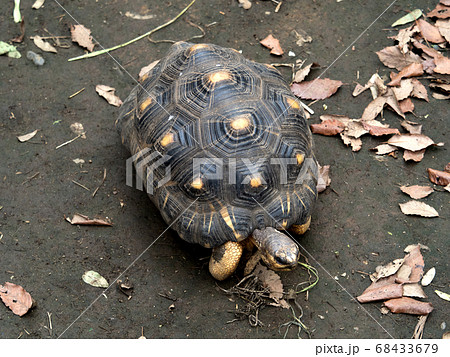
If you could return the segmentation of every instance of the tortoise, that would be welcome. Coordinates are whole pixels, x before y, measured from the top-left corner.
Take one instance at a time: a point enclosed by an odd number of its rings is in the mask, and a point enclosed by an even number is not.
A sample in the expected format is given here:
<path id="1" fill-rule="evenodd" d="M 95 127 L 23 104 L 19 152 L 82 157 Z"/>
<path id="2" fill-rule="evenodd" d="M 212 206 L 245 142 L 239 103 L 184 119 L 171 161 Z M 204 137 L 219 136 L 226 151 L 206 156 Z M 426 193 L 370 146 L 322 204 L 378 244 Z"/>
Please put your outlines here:
<path id="1" fill-rule="evenodd" d="M 143 76 L 122 105 L 116 124 L 124 145 L 130 150 L 137 175 L 146 185 L 147 192 L 168 225 L 175 230 L 182 239 L 213 249 L 208 268 L 215 279 L 224 280 L 234 273 L 246 246 L 252 244 L 257 247 L 259 256 L 268 267 L 274 270 L 291 270 L 297 265 L 300 254 L 298 244 L 284 233 L 288 229 L 296 234 L 302 234 L 309 228 L 312 208 L 317 197 L 318 165 L 313 153 L 313 141 L 301 104 L 292 93 L 280 73 L 272 66 L 251 61 L 235 50 L 212 44 L 196 44 L 179 42 L 172 45 L 165 57 Z"/>

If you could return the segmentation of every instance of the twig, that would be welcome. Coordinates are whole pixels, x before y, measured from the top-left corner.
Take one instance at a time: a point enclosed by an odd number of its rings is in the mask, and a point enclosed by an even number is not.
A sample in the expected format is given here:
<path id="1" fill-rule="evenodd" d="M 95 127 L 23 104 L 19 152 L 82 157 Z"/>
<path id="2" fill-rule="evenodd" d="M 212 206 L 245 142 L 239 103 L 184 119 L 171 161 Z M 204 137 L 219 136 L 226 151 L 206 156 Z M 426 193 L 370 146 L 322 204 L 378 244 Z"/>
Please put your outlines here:
<path id="1" fill-rule="evenodd" d="M 125 43 L 108 48 L 93 52 L 80 56 L 68 59 L 68 62 L 73 61 L 81 59 L 94 57 L 124 47 L 137 41 L 152 34 L 157 31 L 173 23 L 179 18 L 194 4 L 196 0 L 192 0 L 190 4 L 185 8 L 175 17 L 169 21 L 151 30 L 146 33 L 135 38 Z"/>
<path id="2" fill-rule="evenodd" d="M 51 318 L 52 314 L 53 313 L 47 312 L 49 323 L 49 333 L 51 337 L 52 335 L 52 322 Z"/>
<path id="3" fill-rule="evenodd" d="M 67 145 L 76 140 L 82 136 L 82 134 L 81 134 L 76 137 L 56 147 L 56 149 L 58 149 L 66 145 Z"/>
<path id="4" fill-rule="evenodd" d="M 200 30 L 202 34 L 200 35 L 196 35 L 188 39 L 182 41 L 187 42 L 188 42 L 192 40 L 202 38 L 204 37 L 206 33 L 203 28 L 196 24 L 188 20 L 187 19 L 188 24 L 194 27 L 196 27 Z M 149 37 L 148 39 L 150 42 L 155 44 L 160 43 L 175 43 L 179 41 L 169 40 L 159 40 L 157 41 L 153 40 Z"/>
<path id="5" fill-rule="evenodd" d="M 76 182 L 77 181 L 72 180 L 73 183 L 83 188 L 88 191 L 90 191 L 90 189 L 80 183 Z"/>
<path id="6" fill-rule="evenodd" d="M 276 7 L 274 11 L 276 13 L 278 13 L 282 4 L 283 4 L 283 1 L 280 1 Z"/>
<path id="7" fill-rule="evenodd" d="M 428 315 L 423 315 L 419 317 L 418 322 L 415 328 L 414 333 L 412 337 L 412 339 L 422 339 L 424 327 L 427 319 Z"/>
<path id="8" fill-rule="evenodd" d="M 32 176 L 27 178 L 22 184 L 23 185 L 28 182 L 37 177 L 40 173 L 38 172 L 36 173 Z"/>
<path id="9" fill-rule="evenodd" d="M 74 97 L 79 94 L 85 90 L 85 88 L 82 88 L 82 89 L 74 93 L 67 98 L 70 99 Z"/>
<path id="10" fill-rule="evenodd" d="M 95 190 L 92 195 L 92 197 L 96 197 L 95 196 L 97 192 L 103 184 L 104 183 L 106 179 L 106 175 L 107 173 L 106 168 L 104 168 L 104 172 L 103 179 L 101 183 Z"/>

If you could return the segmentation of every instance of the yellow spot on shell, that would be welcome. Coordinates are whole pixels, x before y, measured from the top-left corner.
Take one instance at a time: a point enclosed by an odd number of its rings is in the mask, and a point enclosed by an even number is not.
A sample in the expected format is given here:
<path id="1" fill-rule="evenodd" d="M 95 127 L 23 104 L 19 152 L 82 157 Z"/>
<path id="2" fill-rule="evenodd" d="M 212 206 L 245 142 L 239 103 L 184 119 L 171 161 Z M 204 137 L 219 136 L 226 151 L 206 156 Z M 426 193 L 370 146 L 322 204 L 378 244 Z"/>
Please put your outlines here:
<path id="1" fill-rule="evenodd" d="M 242 130 L 250 126 L 250 122 L 249 118 L 245 117 L 240 117 L 231 121 L 231 127 L 235 130 Z"/>
<path id="2" fill-rule="evenodd" d="M 224 220 L 224 221 L 232 230 L 237 240 L 238 238 L 238 241 L 241 237 L 241 235 L 235 231 L 235 229 L 230 216 L 229 215 L 227 207 L 223 207 L 219 212 Z"/>
<path id="3" fill-rule="evenodd" d="M 250 182 L 251 187 L 255 188 L 260 186 L 262 182 L 261 183 L 261 178 L 259 177 L 255 177 L 251 179 Z"/>
<path id="4" fill-rule="evenodd" d="M 286 228 L 288 221 L 287 220 L 283 220 L 282 225 L 283 228 Z"/>
<path id="5" fill-rule="evenodd" d="M 291 98 L 287 98 L 287 102 L 290 107 L 295 109 L 299 109 L 300 107 L 299 103 L 295 100 Z"/>
<path id="6" fill-rule="evenodd" d="M 304 159 L 304 154 L 297 154 L 296 157 L 298 165 L 301 165 L 303 163 Z"/>
<path id="7" fill-rule="evenodd" d="M 174 134 L 172 133 L 167 133 L 163 138 L 160 143 L 163 147 L 165 147 L 170 144 L 174 142 Z"/>
<path id="8" fill-rule="evenodd" d="M 216 83 L 221 81 L 230 79 L 231 77 L 230 73 L 225 71 L 218 71 L 220 72 L 216 72 L 209 75 L 209 79 L 212 83 Z"/>
<path id="9" fill-rule="evenodd" d="M 202 182 L 201 178 L 195 178 L 191 184 L 191 187 L 195 189 L 199 189 L 198 190 L 203 188 L 203 180 Z"/>
<path id="10" fill-rule="evenodd" d="M 148 97 L 144 102 L 143 101 L 139 107 L 140 111 L 143 112 L 152 102 L 152 98 Z"/>
<path id="11" fill-rule="evenodd" d="M 197 44 L 190 47 L 189 52 L 190 54 L 197 50 L 209 47 L 208 45 L 204 44 Z"/>

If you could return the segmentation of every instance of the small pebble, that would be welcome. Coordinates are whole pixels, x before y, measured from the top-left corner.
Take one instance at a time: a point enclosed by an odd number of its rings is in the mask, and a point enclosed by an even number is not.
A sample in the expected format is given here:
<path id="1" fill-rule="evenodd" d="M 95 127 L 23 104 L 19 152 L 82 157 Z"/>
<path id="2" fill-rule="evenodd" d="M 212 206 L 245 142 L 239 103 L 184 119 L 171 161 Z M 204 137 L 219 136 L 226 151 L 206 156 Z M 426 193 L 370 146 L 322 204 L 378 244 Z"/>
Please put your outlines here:
<path id="1" fill-rule="evenodd" d="M 43 57 L 36 53 L 32 51 L 28 51 L 27 54 L 27 58 L 33 61 L 35 65 L 40 66 L 44 65 L 45 61 Z"/>

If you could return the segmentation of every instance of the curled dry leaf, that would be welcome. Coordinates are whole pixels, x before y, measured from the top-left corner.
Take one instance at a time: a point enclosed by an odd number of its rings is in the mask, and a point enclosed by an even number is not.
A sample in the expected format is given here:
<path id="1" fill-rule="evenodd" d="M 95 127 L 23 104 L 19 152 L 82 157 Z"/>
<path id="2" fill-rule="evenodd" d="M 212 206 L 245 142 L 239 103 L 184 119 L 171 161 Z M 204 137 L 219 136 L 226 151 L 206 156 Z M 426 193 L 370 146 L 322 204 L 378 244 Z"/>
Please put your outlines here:
<path id="1" fill-rule="evenodd" d="M 22 287 L 18 285 L 11 283 L 7 282 L 3 285 L 0 285 L 0 297 L 5 305 L 11 309 L 13 313 L 19 316 L 25 315 L 33 306 L 33 300 L 28 292 Z"/>
<path id="2" fill-rule="evenodd" d="M 394 68 L 400 71 L 409 64 L 414 63 L 421 63 L 422 59 L 417 55 L 411 52 L 411 51 L 405 54 L 401 52 L 397 46 L 391 46 L 383 49 L 383 50 L 376 52 L 381 62 L 386 66 L 390 68 Z"/>
<path id="3" fill-rule="evenodd" d="M 403 296 L 403 289 L 401 284 L 392 283 L 390 284 L 371 288 L 372 285 L 364 291 L 361 295 L 356 298 L 361 303 L 384 300 L 388 299 L 399 298 Z"/>
<path id="4" fill-rule="evenodd" d="M 400 134 L 399 130 L 395 128 L 389 128 L 389 126 L 381 123 L 375 120 L 373 120 L 366 122 L 362 122 L 362 124 L 364 128 L 370 135 L 374 136 L 378 136 L 396 134 Z"/>
<path id="5" fill-rule="evenodd" d="M 345 125 L 340 121 L 336 119 L 332 119 L 328 120 L 325 120 L 321 122 L 323 123 L 317 124 L 311 124 L 310 126 L 312 133 L 324 135 L 328 136 L 332 136 L 342 132 L 345 128 Z"/>
<path id="6" fill-rule="evenodd" d="M 397 45 L 400 50 L 403 54 L 406 54 L 409 50 L 409 43 L 411 42 L 412 38 L 412 37 L 415 33 L 419 32 L 417 26 L 411 26 L 411 27 L 399 30 L 398 34 L 395 36 L 388 37 L 390 38 L 398 41 Z"/>
<path id="7" fill-rule="evenodd" d="M 421 134 L 422 126 L 422 125 L 411 121 L 403 120 L 401 124 L 403 128 L 411 134 Z"/>
<path id="8" fill-rule="evenodd" d="M 444 95 L 440 93 L 437 93 L 433 92 L 432 95 L 433 98 L 440 100 L 446 100 L 450 99 L 450 95 Z"/>
<path id="9" fill-rule="evenodd" d="M 364 86 L 360 85 L 362 84 L 357 83 L 352 93 L 352 94 L 355 98 L 357 96 L 369 88 L 370 86 L 371 85 L 367 84 Z"/>
<path id="10" fill-rule="evenodd" d="M 403 158 L 405 161 L 409 161 L 420 162 L 424 157 L 424 156 L 426 149 L 421 149 L 423 150 L 416 151 L 404 150 L 403 157 Z"/>
<path id="11" fill-rule="evenodd" d="M 446 6 L 442 4 L 437 4 L 436 8 L 427 14 L 427 17 L 434 17 L 438 18 L 445 19 L 450 17 L 450 6 Z"/>
<path id="12" fill-rule="evenodd" d="M 254 273 L 258 278 L 261 282 L 264 287 L 268 288 L 270 293 L 269 297 L 282 307 L 284 308 L 288 308 L 288 304 L 286 302 L 283 298 L 283 285 L 281 279 L 278 274 L 271 270 L 270 270 L 258 263 L 254 271 Z"/>
<path id="13" fill-rule="evenodd" d="M 34 44 L 39 48 L 44 51 L 47 52 L 57 53 L 57 51 L 55 47 L 50 44 L 50 43 L 45 41 L 39 36 L 34 36 L 33 39 Z"/>
<path id="14" fill-rule="evenodd" d="M 294 78 L 293 82 L 298 83 L 302 82 L 309 73 L 313 64 L 312 63 L 310 64 L 296 72 Z"/>
<path id="15" fill-rule="evenodd" d="M 408 202 L 399 204 L 401 210 L 404 214 L 409 215 L 416 215 L 424 217 L 438 217 L 439 215 L 437 211 L 432 207 L 422 202 L 416 201 L 410 201 Z"/>
<path id="16" fill-rule="evenodd" d="M 435 43 L 440 43 L 445 42 L 445 40 L 441 35 L 437 27 L 434 26 L 426 21 L 422 19 L 417 20 L 417 25 L 424 39 L 427 41 Z"/>
<path id="17" fill-rule="evenodd" d="M 278 39 L 274 38 L 271 34 L 261 41 L 260 42 L 262 45 L 270 49 L 271 49 L 271 54 L 280 56 L 283 55 L 284 52 L 281 47 Z"/>
<path id="18" fill-rule="evenodd" d="M 411 82 L 412 82 L 413 86 L 413 90 L 411 93 L 412 96 L 417 98 L 426 100 L 427 102 L 429 101 L 427 92 L 426 88 L 420 81 L 415 78 L 413 78 Z"/>
<path id="19" fill-rule="evenodd" d="M 356 152 L 360 150 L 362 146 L 362 140 L 359 138 L 354 138 L 347 135 L 343 132 L 341 133 L 340 134 L 341 138 L 346 146 L 348 146 L 350 145 L 352 149 L 352 151 Z"/>
<path id="20" fill-rule="evenodd" d="M 311 81 L 307 81 L 300 83 L 295 83 L 291 86 L 291 90 L 294 94 L 300 98 L 305 99 L 310 99 L 315 100 L 324 99 L 329 97 L 335 93 L 343 83 L 340 81 L 326 78 L 324 79 L 316 79 Z"/>
<path id="21" fill-rule="evenodd" d="M 412 92 L 414 88 L 414 86 L 412 82 L 412 79 L 404 79 L 399 82 L 399 86 L 397 87 L 393 87 L 392 90 L 394 92 L 395 98 L 399 101 L 403 100 L 409 97 Z M 399 105 L 400 107 L 400 102 Z"/>
<path id="22" fill-rule="evenodd" d="M 35 136 L 37 134 L 38 130 L 34 130 L 33 132 L 19 136 L 17 137 L 20 142 L 25 142 L 29 140 Z"/>
<path id="23" fill-rule="evenodd" d="M 403 296 L 412 297 L 425 298 L 427 297 L 421 286 L 417 283 L 407 283 L 402 285 L 403 289 Z"/>
<path id="24" fill-rule="evenodd" d="M 436 83 L 431 83 L 430 86 L 430 88 L 437 89 L 442 91 L 446 93 L 450 93 L 450 84 Z"/>
<path id="25" fill-rule="evenodd" d="M 105 278 L 103 277 L 98 273 L 94 271 L 88 271 L 83 274 L 82 279 L 84 282 L 92 286 L 97 287 L 104 288 L 108 288 L 109 284 Z"/>
<path id="26" fill-rule="evenodd" d="M 426 315 L 433 311 L 433 307 L 431 303 L 418 301 L 414 299 L 407 297 L 401 297 L 403 298 L 392 299 L 384 302 L 384 306 L 388 307 L 392 313 L 403 313 L 417 315 Z"/>
<path id="27" fill-rule="evenodd" d="M 436 271 L 437 270 L 433 267 L 429 269 L 426 274 L 425 273 L 421 281 L 421 285 L 424 286 L 428 286 L 433 280 L 435 276 Z"/>
<path id="28" fill-rule="evenodd" d="M 66 218 L 67 221 L 73 225 L 86 225 L 105 226 L 112 226 L 112 224 L 109 220 L 99 219 L 89 219 L 89 217 L 84 215 L 78 214 L 74 214 L 73 218 L 72 219 L 68 218 Z"/>
<path id="29" fill-rule="evenodd" d="M 445 171 L 441 171 L 430 168 L 427 169 L 429 178 L 432 183 L 443 186 L 446 186 L 450 184 L 450 173 Z"/>
<path id="30" fill-rule="evenodd" d="M 432 193 L 433 192 L 434 192 L 433 188 L 429 186 L 424 186 L 414 185 L 412 186 L 402 186 L 400 187 L 401 191 L 410 196 L 411 198 L 416 199 L 420 199 L 426 197 Z"/>
<path id="31" fill-rule="evenodd" d="M 373 275 L 372 273 L 371 280 L 373 277 L 374 281 L 378 280 L 382 278 L 388 277 L 395 274 L 400 268 L 403 264 L 405 259 L 401 258 L 401 259 L 397 259 L 391 262 L 384 266 L 378 266 L 376 267 L 376 271 Z"/>
<path id="32" fill-rule="evenodd" d="M 71 131 L 77 135 L 79 135 L 84 139 L 86 138 L 85 133 L 85 131 L 83 125 L 80 123 L 76 122 L 70 125 L 70 127 Z"/>
<path id="33" fill-rule="evenodd" d="M 320 193 L 324 191 L 331 184 L 330 171 L 330 165 L 326 165 L 322 166 L 319 165 L 319 172 L 317 186 L 317 192 Z"/>
<path id="34" fill-rule="evenodd" d="M 77 43 L 81 46 L 87 48 L 91 53 L 93 50 L 95 45 L 92 41 L 91 30 L 82 25 L 74 25 L 72 26 L 71 27 L 71 33 L 72 41 Z"/>
<path id="35" fill-rule="evenodd" d="M 390 83 L 387 84 L 390 86 L 396 86 L 400 85 L 400 83 L 401 79 L 406 78 L 423 75 L 422 74 L 424 73 L 422 63 L 411 63 L 405 67 L 396 75 L 392 79 Z"/>
<path id="36" fill-rule="evenodd" d="M 402 134 L 398 135 L 395 135 L 387 141 L 388 144 L 412 151 L 418 151 L 426 148 L 431 145 L 435 145 L 434 141 L 429 137 L 422 134 Z M 440 146 L 443 144 L 435 144 Z"/>
<path id="37" fill-rule="evenodd" d="M 119 97 L 115 95 L 115 88 L 109 87 L 111 86 L 104 85 L 98 84 L 100 85 L 96 85 L 96 90 L 99 95 L 106 99 L 108 103 L 114 106 L 119 107 L 122 105 L 122 101 Z"/>
<path id="38" fill-rule="evenodd" d="M 434 59 L 436 66 L 433 70 L 435 73 L 444 74 L 450 74 L 450 59 L 446 57 L 441 55 L 441 56 Z"/>
<path id="39" fill-rule="evenodd" d="M 450 19 L 447 19 L 443 20 L 437 20 L 436 22 L 436 26 L 439 30 L 440 34 L 445 38 L 447 42 L 450 42 Z"/>
<path id="40" fill-rule="evenodd" d="M 411 114 L 414 110 L 414 105 L 411 99 L 410 98 L 406 98 L 406 99 L 399 101 L 399 105 L 402 112 L 404 113 L 408 113 L 409 111 Z M 417 133 L 420 134 L 420 133 L 421 132 Z"/>
<path id="41" fill-rule="evenodd" d="M 149 64 L 149 65 L 142 67 L 139 73 L 139 80 L 141 80 L 141 81 L 146 79 L 146 77 L 145 75 L 149 73 L 159 62 L 159 60 L 156 60 Z"/>
<path id="42" fill-rule="evenodd" d="M 387 144 L 383 144 L 376 146 L 377 147 L 370 149 L 376 151 L 376 154 L 379 155 L 383 155 L 388 154 L 398 149 L 397 148 L 397 147 Z"/>

